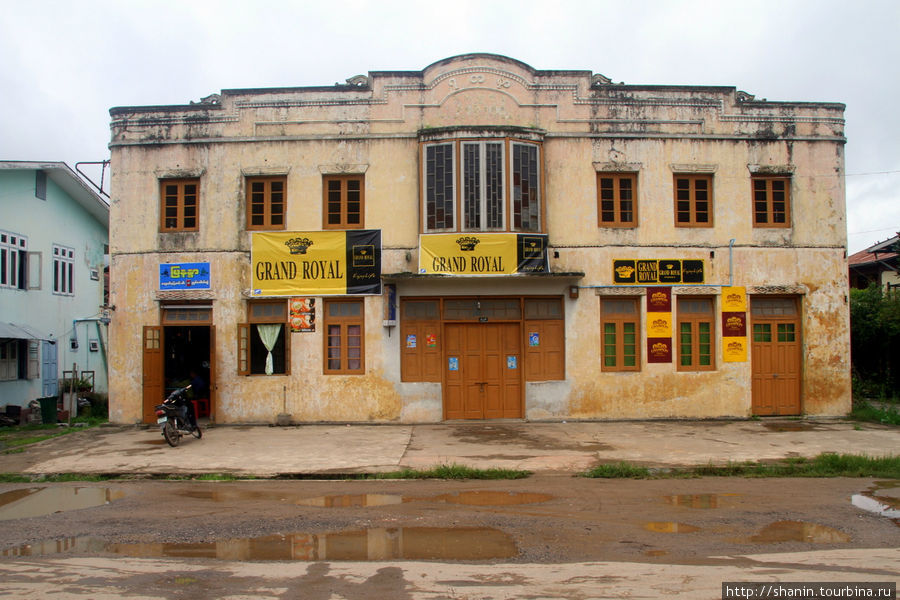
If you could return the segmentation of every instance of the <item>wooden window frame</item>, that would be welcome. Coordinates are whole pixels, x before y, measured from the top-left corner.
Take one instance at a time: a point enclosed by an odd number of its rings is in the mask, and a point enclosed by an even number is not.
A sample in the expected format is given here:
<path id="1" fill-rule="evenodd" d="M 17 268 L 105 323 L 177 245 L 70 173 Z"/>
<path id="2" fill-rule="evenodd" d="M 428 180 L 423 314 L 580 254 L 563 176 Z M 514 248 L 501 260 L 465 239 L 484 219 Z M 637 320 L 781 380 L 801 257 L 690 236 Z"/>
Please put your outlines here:
<path id="1" fill-rule="evenodd" d="M 788 228 L 792 227 L 791 184 L 791 176 L 758 176 L 754 175 L 751 179 L 752 209 L 754 228 Z M 780 191 L 783 195 L 782 202 L 784 206 L 782 211 L 776 211 L 777 195 Z M 776 182 L 783 185 L 783 190 L 775 190 Z M 781 214 L 784 222 L 776 222 L 775 218 Z M 766 220 L 760 220 L 761 215 Z M 763 210 L 759 210 L 762 204 Z M 761 185 L 763 189 L 758 189 Z"/>
<path id="2" fill-rule="evenodd" d="M 323 304 L 323 319 L 324 323 L 323 338 L 323 373 L 327 375 L 356 375 L 365 373 L 365 301 L 361 299 L 326 300 Z M 359 360 L 359 368 L 352 369 L 348 366 L 351 359 L 349 355 L 350 343 L 350 327 L 359 326 L 359 357 L 351 357 Z M 330 311 L 331 306 L 338 304 L 348 304 L 357 303 L 360 307 L 360 314 L 348 316 L 331 316 Z M 331 327 L 338 327 L 338 356 L 339 368 L 333 368 L 329 362 L 336 359 L 330 356 L 329 350 L 335 346 L 330 346 L 332 336 Z"/>
<path id="3" fill-rule="evenodd" d="M 699 296 L 688 296 L 684 298 L 678 298 L 676 304 L 678 309 L 676 329 L 677 371 L 716 371 L 716 350 L 715 305 L 713 297 Z M 700 365 L 701 329 L 702 324 L 708 325 L 709 365 Z M 682 303 L 691 300 L 703 300 L 709 302 L 709 312 L 699 313 L 687 312 L 681 308 Z M 687 325 L 689 329 L 690 339 L 688 343 L 690 347 L 688 354 L 683 353 L 684 345 L 682 339 L 683 325 Z M 690 358 L 691 364 L 685 365 L 683 361 L 685 357 Z"/>
<path id="4" fill-rule="evenodd" d="M 277 300 L 252 300 L 247 302 L 247 322 L 239 323 L 236 340 L 237 348 L 237 369 L 238 375 L 271 377 L 272 376 L 288 376 L 291 372 L 291 353 L 290 342 L 291 338 L 287 318 L 288 312 L 287 301 L 283 299 Z M 282 324 L 280 335 L 284 335 L 284 373 L 273 372 L 271 376 L 264 373 L 252 372 L 252 360 L 251 349 L 253 345 L 251 336 L 256 332 L 251 326 L 260 324 Z M 261 304 L 282 304 L 284 312 L 284 322 L 270 317 L 253 315 L 252 306 Z"/>
<path id="5" fill-rule="evenodd" d="M 421 233 L 458 233 L 477 232 L 544 233 L 545 217 L 543 158 L 543 143 L 526 139 L 488 136 L 468 138 L 464 137 L 424 142 L 420 145 L 421 156 L 420 189 Z M 488 144 L 501 144 L 500 160 L 491 163 L 499 170 L 499 178 L 492 178 L 486 169 Z M 490 222 L 487 209 L 491 201 L 488 197 L 488 189 L 498 189 L 501 205 L 499 222 Z M 466 147 L 477 147 L 478 169 L 468 177 Z M 535 152 L 534 160 L 525 161 L 527 152 L 521 152 L 522 147 Z M 469 208 L 478 210 L 477 218 L 466 212 Z M 467 227 L 467 221 L 477 220 L 477 226 Z M 431 151 L 442 146 L 440 155 Z M 472 192 L 473 186 L 478 188 L 478 193 Z"/>
<path id="6" fill-rule="evenodd" d="M 188 178 L 186 179 L 160 179 L 160 220 L 159 224 L 160 232 L 166 233 L 173 232 L 192 232 L 199 231 L 200 189 L 200 178 Z M 186 215 L 188 207 L 187 200 L 190 195 L 186 191 L 186 187 L 192 185 L 196 187 L 193 195 L 193 217 Z M 167 203 L 170 198 L 174 198 L 175 202 L 174 208 L 176 213 L 174 217 L 167 217 Z M 167 186 L 175 186 L 176 188 L 174 196 L 168 194 Z M 193 226 L 185 226 L 186 220 L 192 217 L 194 221 Z M 175 219 L 175 225 L 171 227 L 167 225 L 167 219 Z"/>
<path id="7" fill-rule="evenodd" d="M 348 175 L 323 175 L 322 181 L 323 199 L 323 229 L 365 229 L 365 174 L 350 174 Z M 359 186 L 359 223 L 350 223 L 350 217 L 349 206 L 352 202 L 349 198 L 349 182 L 357 182 Z M 336 182 L 340 183 L 339 212 L 331 210 L 329 183 Z M 340 222 L 336 223 L 329 222 L 331 216 L 336 214 Z"/>
<path id="8" fill-rule="evenodd" d="M 690 174 L 676 173 L 673 178 L 674 220 L 676 227 L 699 228 L 714 228 L 714 212 L 713 179 L 712 174 Z M 707 220 L 703 221 L 698 219 L 700 212 L 697 206 L 702 202 L 706 202 L 707 206 L 706 210 Z M 679 192 L 683 191 L 679 186 L 679 180 L 688 181 L 687 198 L 679 198 Z M 707 197 L 705 201 L 698 198 L 698 191 L 706 191 Z M 679 210 L 679 202 L 688 202 L 688 210 Z M 697 182 L 704 181 L 706 185 L 706 190 L 698 190 Z M 687 221 L 679 220 L 679 216 L 686 212 L 689 217 Z"/>
<path id="9" fill-rule="evenodd" d="M 287 198 L 287 176 L 254 176 L 246 178 L 245 195 L 246 229 L 252 231 L 257 230 L 286 230 Z M 253 211 L 255 205 L 262 205 L 262 224 L 256 224 L 252 222 L 254 217 L 261 214 Z M 278 191 L 273 191 L 273 184 L 281 184 L 281 190 L 280 213 L 275 209 L 279 203 L 275 201 Z M 253 186 L 262 184 L 262 190 L 254 191 Z M 281 221 L 280 225 L 277 221 L 279 217 Z"/>
<path id="10" fill-rule="evenodd" d="M 641 356 L 642 342 L 640 297 L 625 297 L 611 296 L 601 298 L 601 370 L 605 372 L 641 372 Z M 634 351 L 635 365 L 624 365 L 625 354 L 624 331 L 626 324 L 632 324 L 634 328 Z M 610 313 L 605 310 L 604 302 L 615 300 L 628 300 L 634 303 L 635 312 L 629 314 L 621 313 Z M 613 357 L 615 361 L 615 365 L 607 365 L 608 359 L 606 338 L 607 332 L 607 324 L 613 325 L 615 338 L 614 345 L 615 349 Z"/>
<path id="11" fill-rule="evenodd" d="M 597 194 L 598 226 L 613 228 L 636 228 L 638 223 L 637 202 L 637 173 L 597 172 Z M 623 213 L 622 202 L 631 201 L 631 219 L 622 218 Z M 623 188 L 622 181 L 628 181 L 631 187 L 627 190 L 631 196 L 628 200 L 622 197 Z M 612 202 L 612 210 L 604 210 L 603 202 Z M 604 215 L 612 212 L 612 220 L 604 220 Z M 610 180 L 610 187 L 604 187 L 604 180 Z M 608 189 L 611 193 L 608 199 L 603 197 Z"/>

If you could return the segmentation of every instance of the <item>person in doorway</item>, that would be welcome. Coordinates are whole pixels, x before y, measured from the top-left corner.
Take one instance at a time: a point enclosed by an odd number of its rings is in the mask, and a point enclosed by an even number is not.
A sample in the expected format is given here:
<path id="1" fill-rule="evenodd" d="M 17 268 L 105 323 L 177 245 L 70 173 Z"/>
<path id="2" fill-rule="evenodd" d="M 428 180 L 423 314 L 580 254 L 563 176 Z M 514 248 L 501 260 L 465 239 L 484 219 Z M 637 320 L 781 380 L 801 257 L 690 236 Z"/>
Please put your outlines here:
<path id="1" fill-rule="evenodd" d="M 190 370 L 190 381 L 191 389 L 194 398 L 206 398 L 206 384 L 203 378 L 198 373 L 196 370 Z"/>

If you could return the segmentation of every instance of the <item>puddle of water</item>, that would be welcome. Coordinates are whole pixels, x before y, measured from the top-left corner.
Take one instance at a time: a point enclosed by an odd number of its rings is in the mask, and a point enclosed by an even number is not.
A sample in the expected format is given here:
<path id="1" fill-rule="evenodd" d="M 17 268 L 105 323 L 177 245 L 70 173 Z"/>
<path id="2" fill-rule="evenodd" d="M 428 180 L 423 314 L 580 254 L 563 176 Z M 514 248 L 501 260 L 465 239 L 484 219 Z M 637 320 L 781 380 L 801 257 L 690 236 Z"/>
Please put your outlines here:
<path id="1" fill-rule="evenodd" d="M 552 495 L 536 493 L 524 493 L 489 491 L 469 491 L 450 494 L 439 495 L 429 498 L 418 498 L 422 500 L 465 505 L 482 506 L 504 506 L 539 503 L 548 501 L 552 499 Z"/>
<path id="2" fill-rule="evenodd" d="M 825 544 L 834 543 L 843 543 L 851 541 L 851 536 L 837 530 L 820 524 L 795 521 L 779 521 L 765 527 L 756 535 L 749 537 L 746 541 L 758 543 L 800 542 Z"/>
<path id="3" fill-rule="evenodd" d="M 644 529 L 658 533 L 690 533 L 700 531 L 699 527 L 694 526 L 683 523 L 671 522 L 648 522 L 644 524 Z"/>
<path id="4" fill-rule="evenodd" d="M 363 507 L 394 505 L 409 501 L 403 497 L 398 495 L 376 494 L 349 494 L 341 495 L 323 496 L 298 500 L 294 503 L 301 506 L 323 507 L 328 508 Z"/>
<path id="5" fill-rule="evenodd" d="M 414 502 L 435 502 L 477 506 L 506 506 L 546 502 L 554 497 L 550 495 L 535 493 L 523 493 L 492 491 L 469 491 L 426 497 L 408 497 L 396 495 L 375 494 L 337 495 L 308 498 L 296 501 L 297 505 L 331 508 L 382 506 Z"/>
<path id="6" fill-rule="evenodd" d="M 734 497 L 740 494 L 694 494 L 692 495 L 681 495 L 663 496 L 663 500 L 668 504 L 675 506 L 703 509 L 710 509 L 719 508 L 720 499 L 726 497 Z"/>
<path id="7" fill-rule="evenodd" d="M 874 513 L 880 516 L 887 517 L 893 519 L 900 519 L 900 511 L 894 503 L 896 499 L 877 497 L 871 497 L 867 495 L 859 494 L 854 494 L 851 498 L 852 504 L 858 508 Z"/>
<path id="8" fill-rule="evenodd" d="M 4 520 L 35 517 L 61 512 L 101 506 L 125 496 L 125 492 L 106 488 L 78 487 L 38 487 L 15 490 L 0 494 L 0 520 Z"/>
<path id="9" fill-rule="evenodd" d="M 188 490 L 180 492 L 179 495 L 184 497 L 205 500 L 210 500 L 216 502 L 237 502 L 241 501 L 274 500 L 285 501 L 288 499 L 275 494 L 260 491 L 243 489 L 216 489 L 214 490 L 204 489 L 198 490 Z"/>
<path id="10" fill-rule="evenodd" d="M 46 542 L 3 551 L 1 556 L 39 556 L 51 554 L 82 552 L 103 552 L 132 557 L 151 558 L 177 557 L 182 558 L 203 558 L 239 561 L 376 561 L 398 559 L 421 560 L 485 560 L 516 557 L 518 553 L 515 543 L 509 535 L 499 530 L 490 528 L 437 528 L 412 527 L 408 528 L 386 528 L 318 534 L 300 533 L 199 543 L 153 543 L 121 544 L 107 543 L 97 538 L 71 538 Z"/>

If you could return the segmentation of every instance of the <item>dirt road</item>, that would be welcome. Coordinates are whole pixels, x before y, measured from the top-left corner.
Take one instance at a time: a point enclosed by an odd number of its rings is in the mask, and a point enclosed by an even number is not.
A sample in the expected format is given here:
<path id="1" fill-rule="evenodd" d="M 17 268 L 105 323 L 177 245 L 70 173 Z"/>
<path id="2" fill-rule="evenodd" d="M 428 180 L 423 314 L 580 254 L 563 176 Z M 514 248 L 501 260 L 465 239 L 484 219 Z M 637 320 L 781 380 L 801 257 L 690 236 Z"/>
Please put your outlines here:
<path id="1" fill-rule="evenodd" d="M 516 598 L 660 597 L 719 598 L 721 580 L 781 580 L 894 581 L 900 568 L 900 533 L 895 514 L 900 483 L 857 479 L 774 479 L 596 480 L 547 475 L 514 481 L 256 481 L 211 483 L 154 481 L 106 484 L 0 485 L 0 590 L 24 599 L 56 590 L 68 597 L 189 598 L 251 597 L 318 598 Z M 50 514 L 33 514 L 38 506 L 48 506 Z"/>

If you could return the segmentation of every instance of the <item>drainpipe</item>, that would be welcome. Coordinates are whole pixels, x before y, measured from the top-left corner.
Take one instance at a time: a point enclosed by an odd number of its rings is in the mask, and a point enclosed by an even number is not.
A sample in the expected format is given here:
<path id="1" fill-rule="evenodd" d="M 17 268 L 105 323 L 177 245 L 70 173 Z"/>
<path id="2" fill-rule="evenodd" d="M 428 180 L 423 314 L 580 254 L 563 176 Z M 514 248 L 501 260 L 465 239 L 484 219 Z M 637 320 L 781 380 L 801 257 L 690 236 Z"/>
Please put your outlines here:
<path id="1" fill-rule="evenodd" d="M 733 237 L 729 242 L 729 286 L 733 286 L 733 248 L 736 240 Z"/>

